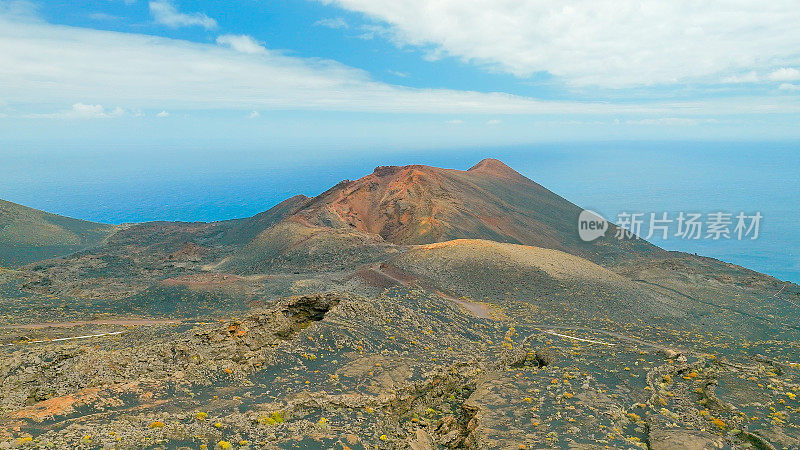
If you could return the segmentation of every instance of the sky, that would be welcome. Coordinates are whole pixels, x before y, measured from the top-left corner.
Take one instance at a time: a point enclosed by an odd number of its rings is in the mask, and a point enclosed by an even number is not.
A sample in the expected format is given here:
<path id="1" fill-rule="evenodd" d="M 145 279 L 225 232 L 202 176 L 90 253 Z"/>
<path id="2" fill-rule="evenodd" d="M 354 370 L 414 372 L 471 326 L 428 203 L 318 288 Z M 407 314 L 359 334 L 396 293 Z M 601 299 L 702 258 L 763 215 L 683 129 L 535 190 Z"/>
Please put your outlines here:
<path id="1" fill-rule="evenodd" d="M 703 2 L 688 0 L 273 0 L 196 1 L 162 0 L 0 0 L 0 153 L 52 150 L 128 148 L 268 148 L 276 158 L 287 158 L 300 151 L 443 148 L 563 141 L 692 139 L 697 140 L 788 141 L 800 139 L 800 14 L 796 0 L 715 0 Z"/>

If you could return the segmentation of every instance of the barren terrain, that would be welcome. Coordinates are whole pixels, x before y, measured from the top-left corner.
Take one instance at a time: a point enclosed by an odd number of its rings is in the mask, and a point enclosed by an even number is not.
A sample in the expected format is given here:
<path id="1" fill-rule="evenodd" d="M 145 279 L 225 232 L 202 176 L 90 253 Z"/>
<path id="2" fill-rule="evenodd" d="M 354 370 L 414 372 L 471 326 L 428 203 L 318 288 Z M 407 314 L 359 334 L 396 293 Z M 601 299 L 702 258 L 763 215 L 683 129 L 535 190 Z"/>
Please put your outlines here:
<path id="1" fill-rule="evenodd" d="M 298 196 L 254 217 L 215 223 L 150 223 L 113 227 L 62 218 L 11 204 L 3 207 L 0 226 L 0 400 L 0 448 L 482 448 L 800 448 L 800 287 L 716 259 L 665 251 L 642 240 L 622 241 L 607 237 L 588 244 L 578 240 L 575 224 L 581 209 L 495 160 L 486 160 L 467 171 L 418 166 L 381 167 L 358 181 L 345 181 L 314 198 Z"/>

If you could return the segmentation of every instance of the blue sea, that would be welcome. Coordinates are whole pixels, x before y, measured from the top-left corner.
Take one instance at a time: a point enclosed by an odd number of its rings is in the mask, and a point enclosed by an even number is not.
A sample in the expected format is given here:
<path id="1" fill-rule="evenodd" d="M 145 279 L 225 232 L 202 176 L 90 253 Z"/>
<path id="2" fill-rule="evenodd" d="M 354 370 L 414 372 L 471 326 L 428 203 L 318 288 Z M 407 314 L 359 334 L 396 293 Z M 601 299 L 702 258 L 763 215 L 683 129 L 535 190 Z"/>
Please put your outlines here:
<path id="1" fill-rule="evenodd" d="M 646 223 L 651 212 L 674 219 L 679 212 L 749 214 L 762 213 L 758 239 L 685 240 L 673 237 L 651 240 L 664 248 L 702 254 L 740 265 L 800 284 L 800 143 L 718 142 L 597 142 L 532 144 L 509 147 L 401 151 L 376 149 L 368 152 L 343 149 L 276 149 L 212 150 L 199 148 L 72 150 L 49 150 L 1 151 L 0 198 L 55 213 L 99 222 L 118 223 L 157 220 L 209 221 L 249 216 L 265 210 L 293 194 L 316 195 L 343 179 L 357 179 L 379 165 L 425 164 L 464 170 L 485 157 L 497 157 L 530 178 L 571 201 L 615 221 L 620 213 L 642 213 Z"/>

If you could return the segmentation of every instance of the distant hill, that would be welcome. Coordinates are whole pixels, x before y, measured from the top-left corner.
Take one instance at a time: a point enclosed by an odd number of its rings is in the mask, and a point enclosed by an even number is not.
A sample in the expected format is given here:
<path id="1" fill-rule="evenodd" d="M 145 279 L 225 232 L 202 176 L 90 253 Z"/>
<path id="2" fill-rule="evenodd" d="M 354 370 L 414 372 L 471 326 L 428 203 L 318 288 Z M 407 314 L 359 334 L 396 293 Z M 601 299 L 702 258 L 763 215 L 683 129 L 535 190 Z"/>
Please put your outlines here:
<path id="1" fill-rule="evenodd" d="M 108 225 L 70 218 L 45 212 L 6 201 L 0 199 L 0 266 L 17 266 L 43 259 L 65 255 L 100 244 L 115 227 Z"/>

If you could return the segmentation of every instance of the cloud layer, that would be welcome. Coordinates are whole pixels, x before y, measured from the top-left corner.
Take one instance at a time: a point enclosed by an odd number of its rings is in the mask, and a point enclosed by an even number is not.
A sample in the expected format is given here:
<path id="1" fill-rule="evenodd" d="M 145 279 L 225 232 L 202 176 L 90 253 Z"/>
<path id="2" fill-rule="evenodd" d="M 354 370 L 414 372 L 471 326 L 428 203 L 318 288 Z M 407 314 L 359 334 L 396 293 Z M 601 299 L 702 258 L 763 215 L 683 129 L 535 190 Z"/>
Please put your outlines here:
<path id="1" fill-rule="evenodd" d="M 19 106 L 50 107 L 66 104 L 116 104 L 128 109 L 293 109 L 433 113 L 588 113 L 642 108 L 573 102 L 542 101 L 500 93 L 485 93 L 439 89 L 416 89 L 390 85 L 372 80 L 367 73 L 330 61 L 291 57 L 268 51 L 251 37 L 238 35 L 223 35 L 218 38 L 219 45 L 202 44 L 145 35 L 103 31 L 47 24 L 3 21 L 0 16 L 0 94 L 7 103 Z"/>
<path id="2" fill-rule="evenodd" d="M 28 117 L 76 117 L 82 114 L 113 115 L 115 110 L 86 111 L 80 108 L 102 105 L 117 105 L 124 110 L 184 110 L 189 109 L 254 111 L 282 110 L 351 111 L 393 113 L 476 114 L 629 114 L 676 115 L 798 112 L 800 105 L 792 101 L 794 85 L 786 83 L 783 98 L 734 98 L 687 102 L 588 102 L 557 100 L 540 100 L 503 93 L 411 88 L 375 81 L 366 72 L 331 61 L 287 56 L 267 49 L 248 35 L 220 35 L 213 45 L 152 36 L 55 25 L 35 21 L 5 20 L 0 13 L 0 99 L 13 110 L 26 112 Z M 790 80 L 795 76 L 791 69 L 772 72 L 774 79 Z M 65 112 L 66 105 L 77 105 Z"/>
<path id="3" fill-rule="evenodd" d="M 569 0 L 553 1 L 483 0 L 320 0 L 349 10 L 363 13 L 376 20 L 390 25 L 393 39 L 402 44 L 424 47 L 432 58 L 450 55 L 522 77 L 545 71 L 572 85 L 581 86 L 622 87 L 689 82 L 715 82 L 752 70 L 763 72 L 783 67 L 800 65 L 800 10 L 796 0 L 776 0 L 766 3 L 755 0 L 722 0 L 710 1 L 678 0 Z"/>

